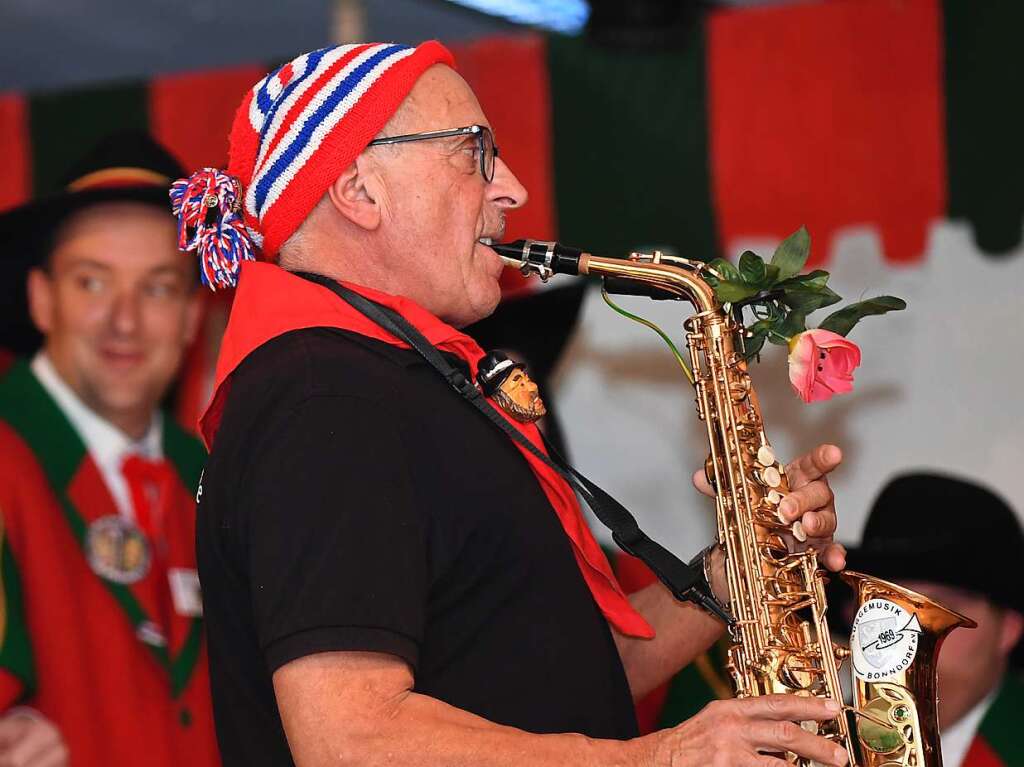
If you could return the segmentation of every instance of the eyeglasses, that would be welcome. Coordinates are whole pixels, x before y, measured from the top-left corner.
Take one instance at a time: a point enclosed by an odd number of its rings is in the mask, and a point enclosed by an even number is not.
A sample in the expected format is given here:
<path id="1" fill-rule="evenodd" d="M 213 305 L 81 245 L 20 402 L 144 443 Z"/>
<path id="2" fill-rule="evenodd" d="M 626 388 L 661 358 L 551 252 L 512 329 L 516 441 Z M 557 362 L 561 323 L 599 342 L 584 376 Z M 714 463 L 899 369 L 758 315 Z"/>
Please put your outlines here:
<path id="1" fill-rule="evenodd" d="M 476 140 L 480 171 L 486 182 L 490 183 L 494 178 L 495 158 L 499 156 L 499 150 L 494 141 L 492 132 L 486 126 L 476 125 L 471 125 L 465 127 L 447 130 L 416 133 L 380 138 L 369 142 L 368 146 L 395 144 L 409 142 L 464 136 L 474 136 Z"/>

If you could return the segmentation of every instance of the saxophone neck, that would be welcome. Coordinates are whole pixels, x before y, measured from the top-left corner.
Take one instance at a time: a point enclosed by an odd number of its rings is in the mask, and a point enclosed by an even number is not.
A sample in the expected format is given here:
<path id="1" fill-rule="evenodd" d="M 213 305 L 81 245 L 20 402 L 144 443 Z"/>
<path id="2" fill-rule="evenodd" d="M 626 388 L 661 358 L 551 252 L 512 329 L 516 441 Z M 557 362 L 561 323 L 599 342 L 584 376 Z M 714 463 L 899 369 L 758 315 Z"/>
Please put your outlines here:
<path id="1" fill-rule="evenodd" d="M 713 290 L 703 276 L 706 266 L 703 262 L 667 255 L 657 251 L 650 254 L 633 252 L 626 258 L 612 258 L 597 256 L 581 250 L 550 241 L 518 240 L 513 242 L 495 244 L 491 246 L 507 265 L 517 267 L 526 276 L 535 274 L 545 281 L 555 274 L 601 277 L 643 286 L 643 290 L 628 290 L 658 298 L 674 298 L 690 301 L 701 313 L 720 311 L 720 305 L 715 298 Z"/>
<path id="2" fill-rule="evenodd" d="M 583 254 L 579 261 L 579 273 L 594 276 L 611 277 L 644 284 L 656 290 L 672 294 L 693 304 L 699 314 L 710 313 L 721 313 L 721 306 L 715 297 L 713 289 L 703 276 L 703 263 L 667 256 L 656 252 L 652 254 L 632 253 L 628 259 L 616 259 Z"/>

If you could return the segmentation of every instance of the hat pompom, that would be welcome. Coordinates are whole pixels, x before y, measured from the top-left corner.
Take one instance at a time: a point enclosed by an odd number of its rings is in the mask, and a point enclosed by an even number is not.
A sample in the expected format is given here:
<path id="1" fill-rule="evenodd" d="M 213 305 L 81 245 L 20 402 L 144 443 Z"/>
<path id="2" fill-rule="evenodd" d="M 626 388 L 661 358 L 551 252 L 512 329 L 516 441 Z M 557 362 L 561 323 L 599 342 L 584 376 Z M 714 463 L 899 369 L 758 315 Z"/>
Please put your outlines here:
<path id="1" fill-rule="evenodd" d="M 241 261 L 255 259 L 255 247 L 240 216 L 242 191 L 238 179 L 214 168 L 203 168 L 186 179 L 179 179 L 172 184 L 170 191 L 172 211 L 178 219 L 178 248 L 184 252 L 195 252 L 200 261 L 202 282 L 213 290 L 236 287 Z"/>

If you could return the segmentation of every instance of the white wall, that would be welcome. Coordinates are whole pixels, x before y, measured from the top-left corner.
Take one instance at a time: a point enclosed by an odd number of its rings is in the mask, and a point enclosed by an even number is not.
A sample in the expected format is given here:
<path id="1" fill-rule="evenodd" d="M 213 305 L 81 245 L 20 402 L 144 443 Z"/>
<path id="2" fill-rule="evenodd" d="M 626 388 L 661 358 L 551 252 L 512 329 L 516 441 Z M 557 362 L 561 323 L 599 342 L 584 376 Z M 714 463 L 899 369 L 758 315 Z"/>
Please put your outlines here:
<path id="1" fill-rule="evenodd" d="M 914 266 L 894 268 L 882 261 L 878 239 L 870 229 L 852 230 L 839 238 L 826 268 L 833 274 L 830 284 L 847 301 L 888 292 L 908 300 L 906 312 L 864 319 L 849 336 L 864 352 L 853 392 L 822 403 L 803 404 L 789 388 L 784 347 L 766 347 L 762 363 L 752 368 L 769 435 L 778 455 L 789 458 L 822 441 L 841 445 L 846 459 L 833 478 L 840 516 L 839 539 L 857 542 L 872 499 L 890 475 L 911 468 L 940 468 L 983 480 L 1006 497 L 1019 513 L 1024 514 L 1024 422 L 1020 403 L 1024 370 L 1024 348 L 1021 292 L 1024 288 L 1024 251 L 995 260 L 978 253 L 966 225 L 945 221 L 934 224 L 925 260 Z M 694 413 L 692 392 L 665 346 L 652 332 L 611 312 L 594 290 L 587 295 L 580 328 L 558 374 L 557 394 L 575 464 L 628 506 L 651 535 L 681 555 L 690 555 L 711 540 L 714 505 L 694 492 L 689 479 L 708 454 L 702 426 Z M 680 324 L 689 305 L 624 298 L 621 303 L 659 323 L 680 344 Z M 728 243 L 731 254 L 750 247 L 767 257 L 775 244 L 767 240 Z M 828 315 L 828 308 L 810 318 L 812 324 Z"/>

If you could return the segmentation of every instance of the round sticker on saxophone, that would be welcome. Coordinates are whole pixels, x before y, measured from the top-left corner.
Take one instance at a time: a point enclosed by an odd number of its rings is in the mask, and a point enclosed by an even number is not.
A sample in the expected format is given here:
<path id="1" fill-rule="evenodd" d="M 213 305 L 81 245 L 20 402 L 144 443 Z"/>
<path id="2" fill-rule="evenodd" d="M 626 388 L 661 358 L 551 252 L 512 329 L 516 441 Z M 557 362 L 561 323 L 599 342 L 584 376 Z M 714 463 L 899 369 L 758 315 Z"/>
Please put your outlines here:
<path id="1" fill-rule="evenodd" d="M 852 667 L 857 678 L 866 682 L 876 682 L 888 680 L 906 670 L 915 660 L 921 628 L 917 615 L 888 600 L 872 599 L 860 607 L 853 622 L 850 642 Z"/>

